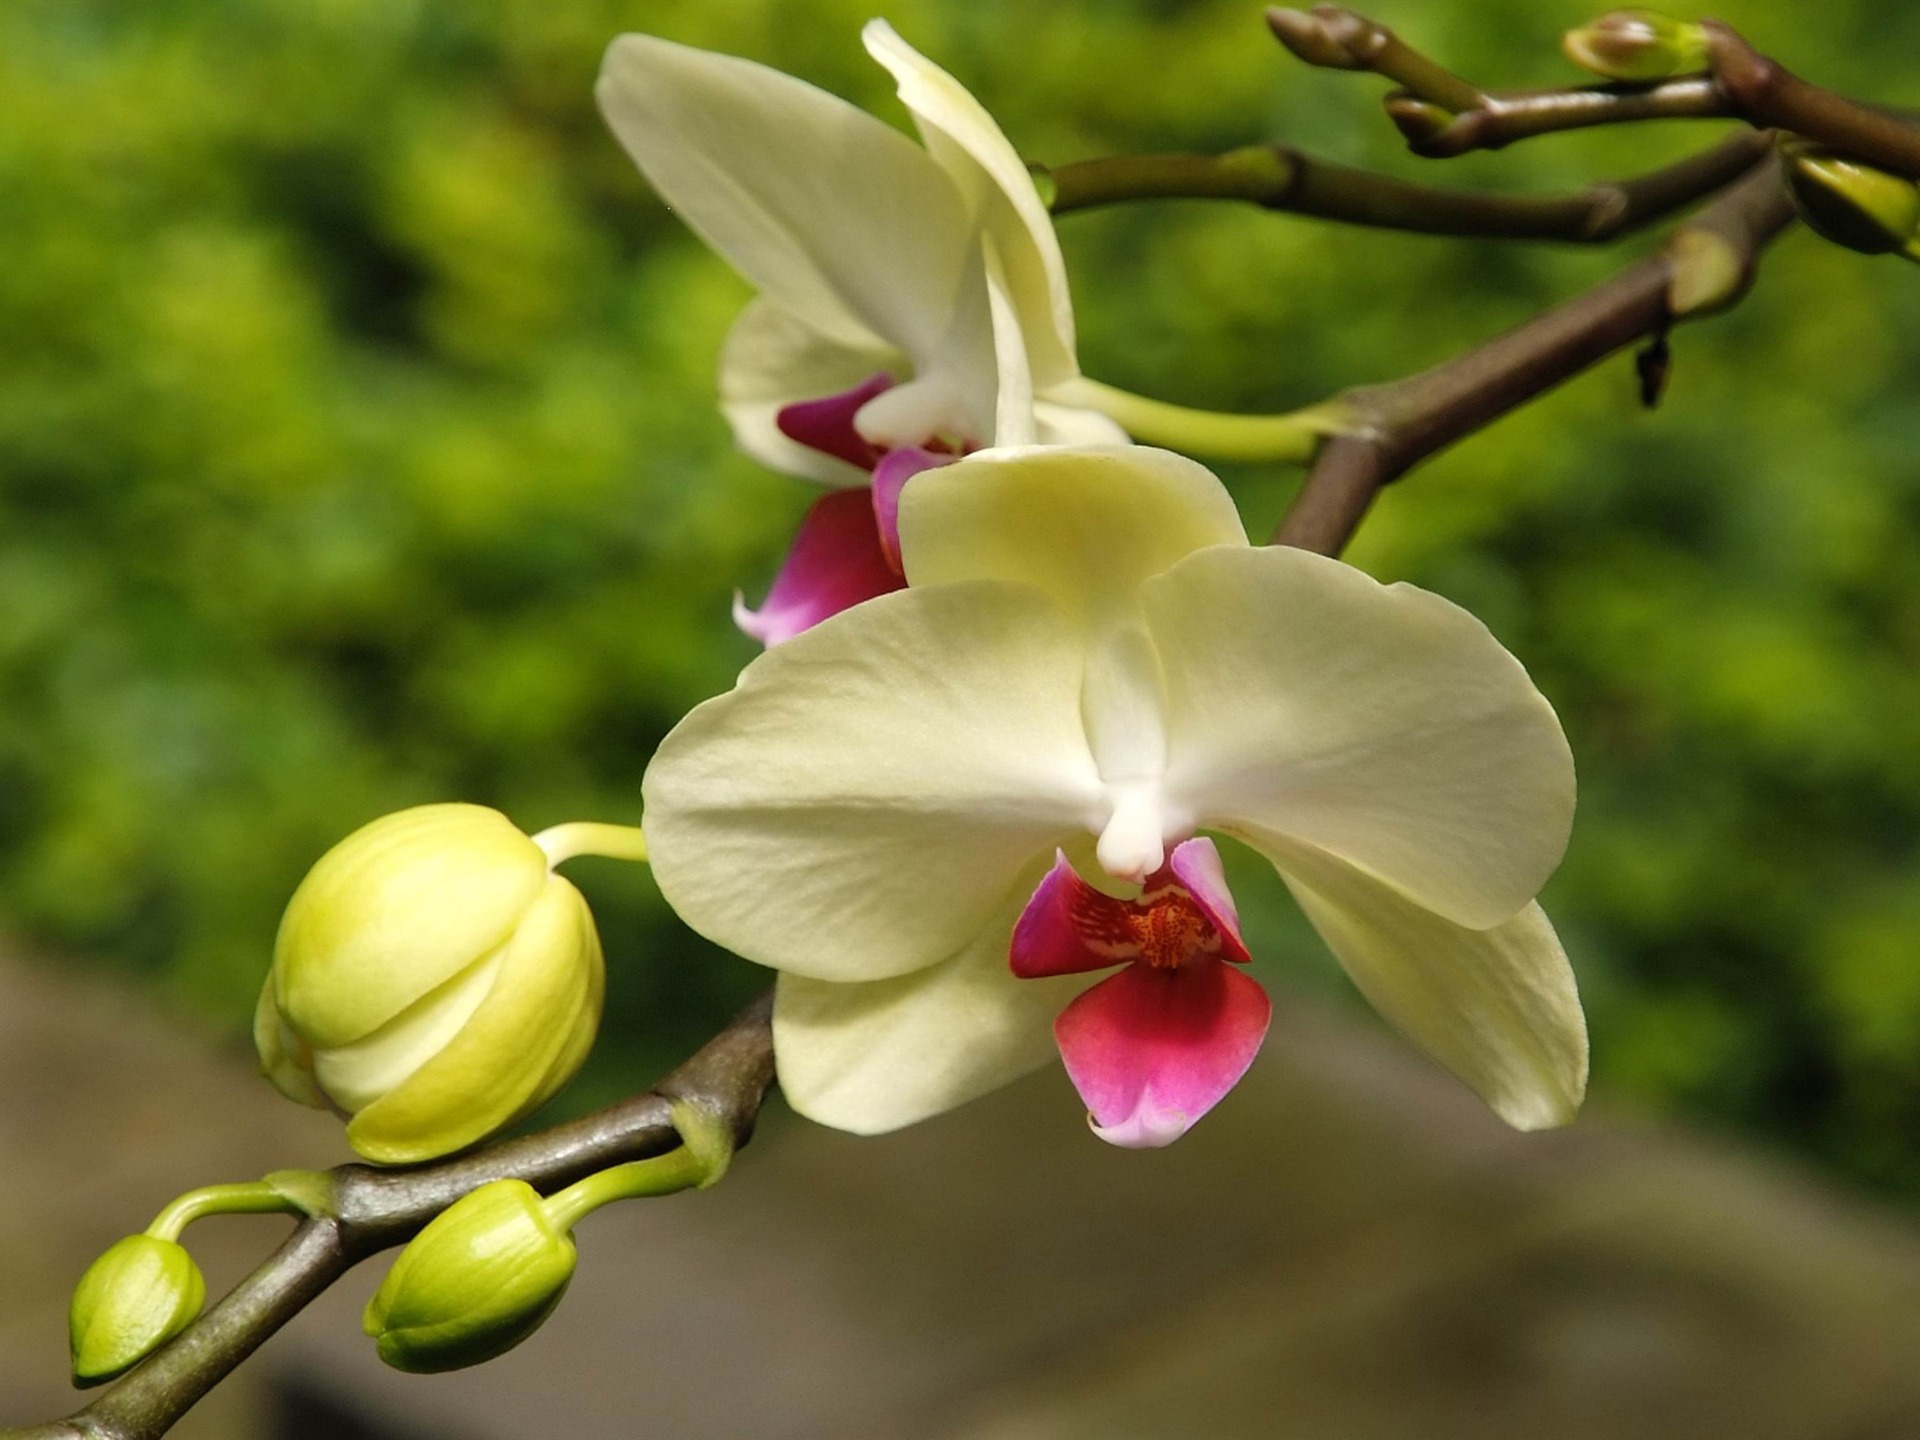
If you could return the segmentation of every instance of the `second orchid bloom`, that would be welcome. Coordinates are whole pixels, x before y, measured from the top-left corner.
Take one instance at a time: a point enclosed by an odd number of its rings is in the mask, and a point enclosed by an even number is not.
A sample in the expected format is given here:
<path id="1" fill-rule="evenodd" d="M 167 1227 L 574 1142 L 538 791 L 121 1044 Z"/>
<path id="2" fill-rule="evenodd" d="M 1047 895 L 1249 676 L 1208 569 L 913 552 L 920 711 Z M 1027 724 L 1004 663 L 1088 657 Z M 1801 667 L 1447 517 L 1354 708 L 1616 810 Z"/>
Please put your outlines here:
<path id="1" fill-rule="evenodd" d="M 839 488 L 815 503 L 765 605 L 736 611 L 742 629 L 770 645 L 848 606 L 903 585 L 892 517 L 898 490 L 913 473 L 979 447 L 1025 443 L 1122 443 L 1126 437 L 1106 416 L 1053 399 L 1078 378 L 1073 317 L 1064 265 L 1048 211 L 1024 163 L 990 116 L 964 88 L 876 19 L 863 34 L 869 53 L 893 75 L 925 148 L 869 114 L 804 82 L 755 63 L 633 34 L 609 49 L 598 92 L 609 125 L 668 204 L 759 291 L 729 337 L 721 362 L 721 401 L 741 448 L 770 466 Z"/>
<path id="2" fill-rule="evenodd" d="M 824 1123 L 868 1134 L 900 1127 L 965 1102 L 1061 1055 L 1101 1137 L 1135 1147 L 1174 1140 L 1234 1086 L 1262 1044 L 1268 998 L 1238 966 L 1248 958 L 1210 830 L 1263 854 L 1365 995 L 1397 1026 L 1522 1129 L 1563 1123 L 1579 1105 L 1586 1079 L 1586 1034 L 1569 964 L 1534 897 L 1561 859 L 1574 807 L 1573 765 L 1556 717 L 1517 661 L 1470 615 L 1437 596 L 1295 549 L 1250 547 L 1227 491 L 1198 463 L 1148 448 L 1024 448 L 984 452 L 917 475 L 899 496 L 899 548 L 909 588 L 860 604 L 759 657 L 731 691 L 694 710 L 662 745 L 646 777 L 646 831 L 660 888 L 683 918 L 714 941 L 780 971 L 773 1030 L 780 1080 L 794 1107 Z"/>

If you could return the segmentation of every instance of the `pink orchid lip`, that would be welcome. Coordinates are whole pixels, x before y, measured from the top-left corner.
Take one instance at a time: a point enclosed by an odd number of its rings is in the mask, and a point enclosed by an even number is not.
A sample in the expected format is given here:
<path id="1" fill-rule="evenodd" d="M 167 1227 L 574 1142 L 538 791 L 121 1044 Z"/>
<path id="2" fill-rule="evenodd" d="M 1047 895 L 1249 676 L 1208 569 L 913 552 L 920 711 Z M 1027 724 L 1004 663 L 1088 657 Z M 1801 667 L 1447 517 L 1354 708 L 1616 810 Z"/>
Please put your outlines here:
<path id="1" fill-rule="evenodd" d="M 1055 1034 L 1068 1074 L 1086 1105 L 1095 1135 L 1124 1148 L 1157 1148 L 1178 1139 L 1228 1093 L 1252 1065 L 1271 1023 L 1271 1002 L 1259 983 L 1230 965 L 1209 961 L 1173 970 L 1133 964 L 1078 996 L 1056 1019 Z"/>
<path id="2" fill-rule="evenodd" d="M 1271 1003 L 1259 984 L 1232 966 L 1249 960 L 1216 847 L 1203 837 L 1181 843 L 1133 901 L 1109 897 L 1082 880 L 1061 853 L 1015 925 L 1009 952 L 1010 967 L 1018 978 L 1038 978 L 1125 967 L 1079 995 L 1056 1019 L 1055 1036 L 1070 1078 L 1086 1104 L 1095 1133 L 1110 1143 L 1132 1148 L 1163 1146 L 1178 1138 L 1233 1088 L 1257 1055 L 1271 1021 Z"/>
<path id="3" fill-rule="evenodd" d="M 890 374 L 880 373 L 841 393 L 785 405 L 776 413 L 775 422 L 780 432 L 795 442 L 865 470 L 873 470 L 885 452 L 861 436 L 853 423 L 859 410 L 877 396 L 892 388 L 896 382 Z"/>
<path id="4" fill-rule="evenodd" d="M 888 451 L 874 467 L 872 481 L 873 506 L 882 547 L 895 574 L 904 574 L 898 530 L 898 513 L 900 497 L 907 481 L 923 471 L 953 463 L 959 457 L 953 454 L 915 447 L 908 447 Z"/>
<path id="5" fill-rule="evenodd" d="M 904 587 L 904 582 L 889 560 L 881 539 L 872 498 L 864 488 L 828 492 L 809 509 L 762 607 L 751 611 L 736 597 L 734 621 L 743 632 L 771 647 L 856 604 Z"/>
<path id="6" fill-rule="evenodd" d="M 1146 880 L 1138 899 L 1129 901 L 1105 895 L 1080 877 L 1061 852 L 1014 926 L 1009 962 L 1016 977 L 1031 978 L 1078 973 L 1139 962 L 1172 969 L 1208 957 L 1244 963 L 1251 959 L 1238 930 L 1238 919 L 1215 845 L 1203 837 L 1177 845 L 1165 865 Z"/>

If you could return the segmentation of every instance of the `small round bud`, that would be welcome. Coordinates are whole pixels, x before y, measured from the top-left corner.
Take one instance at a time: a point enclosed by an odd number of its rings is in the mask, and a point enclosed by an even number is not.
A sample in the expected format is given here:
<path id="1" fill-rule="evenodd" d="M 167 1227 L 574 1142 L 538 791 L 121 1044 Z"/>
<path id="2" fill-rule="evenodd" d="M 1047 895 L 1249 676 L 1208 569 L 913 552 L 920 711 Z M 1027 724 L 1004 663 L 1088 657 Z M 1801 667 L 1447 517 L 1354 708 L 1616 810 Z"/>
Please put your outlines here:
<path id="1" fill-rule="evenodd" d="M 523 1181 L 503 1179 L 476 1188 L 430 1222 L 401 1253 L 364 1313 L 363 1329 L 375 1339 L 380 1358 L 395 1369 L 416 1373 L 433 1373 L 467 1367 L 499 1356 L 528 1338 L 556 1308 L 574 1273 L 577 1253 L 572 1239 L 551 1219 L 539 1194 Z"/>
<path id="2" fill-rule="evenodd" d="M 413 1163 L 462 1149 L 534 1110 L 573 1077 L 591 1045 L 601 1010 L 604 963 L 587 903 L 568 881 L 552 873 L 548 853 L 498 812 L 473 804 L 421 806 L 384 817 L 353 833 L 322 857 L 299 886 L 283 918 L 255 1020 L 255 1039 L 266 1075 L 289 1097 L 348 1116 L 347 1139 L 363 1157 L 379 1163 Z"/>
<path id="3" fill-rule="evenodd" d="M 74 1382 L 82 1387 L 100 1384 L 126 1371 L 185 1328 L 200 1314 L 206 1295 L 205 1281 L 189 1253 L 178 1243 L 144 1234 L 127 1237 L 110 1247 L 90 1266 L 75 1289 L 70 1308 L 70 1341 Z"/>
<path id="4" fill-rule="evenodd" d="M 1700 25 L 1682 22 L 1650 10 L 1630 9 L 1611 12 L 1585 26 L 1566 32 L 1562 49 L 1575 64 L 1609 79 L 1627 82 L 1654 82 L 1707 67 L 1707 35 Z"/>
<path id="5" fill-rule="evenodd" d="M 1920 231 L 1920 189 L 1914 182 L 1839 155 L 1809 142 L 1796 141 L 1782 147 L 1782 158 L 1791 193 L 1804 220 L 1816 233 L 1844 247 L 1872 255 L 1906 249 Z"/>

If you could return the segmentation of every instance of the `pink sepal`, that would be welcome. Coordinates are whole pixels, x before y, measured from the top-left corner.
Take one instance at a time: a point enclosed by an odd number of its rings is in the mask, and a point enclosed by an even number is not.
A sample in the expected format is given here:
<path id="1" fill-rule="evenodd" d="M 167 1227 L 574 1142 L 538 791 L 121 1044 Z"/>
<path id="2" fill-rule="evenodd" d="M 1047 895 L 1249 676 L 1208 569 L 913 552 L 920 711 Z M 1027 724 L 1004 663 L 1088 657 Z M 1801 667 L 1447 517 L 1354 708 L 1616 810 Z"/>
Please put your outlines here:
<path id="1" fill-rule="evenodd" d="M 1218 850 L 1210 839 L 1198 836 L 1175 847 L 1164 870 L 1149 882 L 1149 888 L 1170 872 L 1218 932 L 1221 945 L 1220 958 L 1237 963 L 1248 963 L 1251 958 L 1241 935 L 1236 907 L 1228 886 Z"/>
<path id="2" fill-rule="evenodd" d="M 1167 864 L 1148 878 L 1137 901 L 1108 897 L 1081 878 L 1060 851 L 1016 923 L 1008 955 L 1014 976 L 1025 979 L 1079 973 L 1140 961 L 1185 963 L 1211 957 L 1244 964 L 1251 958 L 1239 933 L 1237 914 L 1216 849 L 1209 839 L 1195 838 L 1176 846 Z M 1189 954 L 1149 956 L 1143 936 L 1187 937 L 1193 948 Z M 1151 923 L 1155 910 L 1186 909 L 1194 924 L 1183 929 Z"/>
<path id="3" fill-rule="evenodd" d="M 1056 864 L 1045 876 L 1015 924 L 1008 957 L 1014 976 L 1027 979 L 1087 972 L 1133 961 L 1140 957 L 1124 902 L 1105 896 L 1081 879 L 1061 852 L 1056 852 Z"/>
<path id="4" fill-rule="evenodd" d="M 863 438 L 854 426 L 854 417 L 865 404 L 894 385 L 892 376 L 884 373 L 875 375 L 852 389 L 822 398 L 792 403 L 779 409 L 775 417 L 776 426 L 784 435 L 800 444 L 842 460 L 862 470 L 872 470 L 884 452 Z"/>
<path id="5" fill-rule="evenodd" d="M 1261 986 L 1243 972 L 1213 960 L 1172 969 L 1133 965 L 1079 995 L 1055 1021 L 1055 1034 L 1068 1074 L 1090 1112 L 1090 1125 L 1101 1139 L 1125 1148 L 1155 1148 L 1176 1141 L 1237 1083 L 1258 1053 L 1271 1020 L 1271 1003 Z"/>
<path id="6" fill-rule="evenodd" d="M 882 547 L 891 566 L 898 573 L 904 573 L 898 531 L 898 511 L 901 492 L 909 479 L 925 470 L 953 463 L 957 456 L 912 447 L 889 450 L 874 466 L 872 476 L 873 505 Z"/>
<path id="7" fill-rule="evenodd" d="M 734 606 L 734 620 L 741 630 L 770 647 L 859 602 L 905 587 L 904 582 L 890 565 L 882 548 L 870 496 L 865 489 L 836 490 L 820 498 L 807 512 L 764 604 L 757 611 L 748 609 L 737 595 Z"/>

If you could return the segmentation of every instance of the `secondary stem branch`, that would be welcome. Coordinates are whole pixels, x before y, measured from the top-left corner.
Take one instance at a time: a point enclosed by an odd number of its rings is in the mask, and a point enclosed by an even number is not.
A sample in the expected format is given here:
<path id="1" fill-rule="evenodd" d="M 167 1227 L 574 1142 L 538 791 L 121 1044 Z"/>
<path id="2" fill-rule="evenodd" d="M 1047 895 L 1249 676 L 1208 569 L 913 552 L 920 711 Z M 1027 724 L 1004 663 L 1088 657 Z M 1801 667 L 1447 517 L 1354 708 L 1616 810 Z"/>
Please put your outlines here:
<path id="1" fill-rule="evenodd" d="M 1252 146 L 1218 155 L 1174 154 L 1115 157 L 1066 164 L 1051 171 L 1054 215 L 1127 201 L 1157 198 L 1235 199 L 1278 211 L 1360 225 L 1432 234 L 1599 243 L 1609 241 L 1693 203 L 1737 178 L 1764 153 L 1769 142 L 1765 135 L 1745 134 L 1667 167 L 1623 180 L 1599 183 L 1572 194 L 1528 196 L 1434 186 L 1335 164 L 1283 145 Z"/>
<path id="2" fill-rule="evenodd" d="M 599 1170 L 665 1153 L 680 1142 L 669 1109 L 675 1099 L 704 1108 L 732 1131 L 736 1146 L 747 1143 L 773 1076 L 770 994 L 759 999 L 654 1090 L 586 1118 L 427 1166 L 390 1171 L 352 1164 L 331 1171 L 333 1212 L 303 1220 L 279 1251 L 195 1323 L 65 1421 L 5 1432 L 1 1440 L 159 1440 L 197 1401 L 289 1320 L 360 1260 L 405 1241 L 459 1197 L 488 1180 L 519 1177 L 549 1195 Z"/>
<path id="3" fill-rule="evenodd" d="M 1855 158 L 1902 175 L 1920 177 L 1920 129 L 1881 109 L 1855 101 L 1806 81 L 1759 52 L 1736 31 L 1720 22 L 1706 22 L 1708 72 L 1647 85 L 1614 84 L 1524 91 L 1489 91 L 1465 80 L 1412 49 L 1384 25 L 1343 7 L 1323 4 L 1310 11 L 1276 8 L 1267 13 L 1272 32 L 1296 57 L 1313 66 L 1375 72 L 1403 87 L 1386 99 L 1387 110 L 1416 153 L 1445 158 L 1552 132 L 1599 125 L 1676 118 L 1738 118 L 1758 129 L 1782 129 L 1805 135 Z"/>
<path id="4" fill-rule="evenodd" d="M 1335 555 L 1345 546 L 1379 489 L 1448 445 L 1641 338 L 1660 335 L 1673 323 L 1726 308 L 1746 291 L 1760 250 L 1792 221 L 1793 211 L 1774 166 L 1765 162 L 1695 219 L 1678 229 L 1663 249 L 1594 289 L 1455 359 L 1399 382 L 1347 392 L 1337 400 L 1359 419 L 1354 431 L 1326 443 L 1272 540 Z"/>

